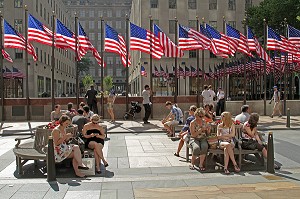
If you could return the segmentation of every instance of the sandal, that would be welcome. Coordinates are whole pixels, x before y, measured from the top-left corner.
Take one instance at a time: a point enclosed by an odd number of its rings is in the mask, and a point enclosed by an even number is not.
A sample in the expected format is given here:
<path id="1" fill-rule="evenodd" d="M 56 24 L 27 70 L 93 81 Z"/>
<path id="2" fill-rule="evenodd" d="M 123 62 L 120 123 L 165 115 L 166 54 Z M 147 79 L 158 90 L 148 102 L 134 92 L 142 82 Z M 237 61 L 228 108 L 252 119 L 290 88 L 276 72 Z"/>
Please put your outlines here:
<path id="1" fill-rule="evenodd" d="M 178 153 L 174 153 L 174 156 L 179 157 L 179 154 Z"/>
<path id="2" fill-rule="evenodd" d="M 235 172 L 240 172 L 240 167 L 239 169 L 238 165 L 234 165 Z"/>
<path id="3" fill-rule="evenodd" d="M 205 171 L 207 169 L 205 167 L 201 166 L 199 167 L 200 171 Z"/>
<path id="4" fill-rule="evenodd" d="M 230 174 L 229 170 L 228 169 L 224 169 L 224 173 L 227 175 Z"/>
<path id="5" fill-rule="evenodd" d="M 195 166 L 191 164 L 190 166 L 189 164 L 189 168 L 192 170 L 195 170 Z"/>

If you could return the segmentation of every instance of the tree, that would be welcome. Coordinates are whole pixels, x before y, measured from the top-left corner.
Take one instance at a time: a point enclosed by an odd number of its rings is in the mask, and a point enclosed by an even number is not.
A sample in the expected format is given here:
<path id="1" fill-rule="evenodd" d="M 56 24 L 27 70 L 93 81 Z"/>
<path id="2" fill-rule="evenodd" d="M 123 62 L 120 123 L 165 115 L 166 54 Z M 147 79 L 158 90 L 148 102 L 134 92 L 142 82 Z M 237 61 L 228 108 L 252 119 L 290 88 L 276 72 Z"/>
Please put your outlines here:
<path id="1" fill-rule="evenodd" d="M 78 63 L 78 68 L 79 74 L 82 72 L 87 72 L 89 71 L 89 67 L 92 65 L 92 61 L 88 58 L 83 57 Z"/>
<path id="2" fill-rule="evenodd" d="M 103 83 L 104 91 L 108 91 L 112 89 L 113 85 L 113 78 L 111 76 L 107 76 L 103 79 Z"/>
<path id="3" fill-rule="evenodd" d="M 282 35 L 284 32 L 284 27 L 283 22 L 286 17 L 287 23 L 295 28 L 300 29 L 300 1 L 298 0 L 264 0 L 257 6 L 251 7 L 246 11 L 248 20 L 248 24 L 254 31 L 257 36 L 263 36 L 264 24 L 262 19 L 266 19 L 268 25 L 274 29 L 279 31 Z"/>
<path id="4" fill-rule="evenodd" d="M 88 74 L 89 75 L 87 75 L 82 78 L 82 82 L 85 88 L 86 89 L 88 89 L 92 84 L 93 86 L 94 80 L 93 82 L 93 77 L 92 76 Z"/>

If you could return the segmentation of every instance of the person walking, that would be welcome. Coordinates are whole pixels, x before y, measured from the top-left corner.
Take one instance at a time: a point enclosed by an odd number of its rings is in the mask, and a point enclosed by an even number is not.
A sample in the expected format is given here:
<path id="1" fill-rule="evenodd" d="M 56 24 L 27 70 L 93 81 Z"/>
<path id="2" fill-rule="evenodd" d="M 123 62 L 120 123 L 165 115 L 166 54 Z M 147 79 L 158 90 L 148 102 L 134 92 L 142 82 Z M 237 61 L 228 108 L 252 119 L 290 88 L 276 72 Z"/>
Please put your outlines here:
<path id="1" fill-rule="evenodd" d="M 145 115 L 143 119 L 144 123 L 145 124 L 149 124 L 150 122 L 148 121 L 149 117 L 151 114 L 151 106 L 150 97 L 152 92 L 149 86 L 150 85 L 146 85 L 145 84 L 144 89 L 142 92 L 143 101 L 143 105 L 145 110 Z"/>
<path id="2" fill-rule="evenodd" d="M 273 87 L 274 91 L 273 95 L 269 103 L 269 104 L 273 103 L 271 102 L 274 101 L 274 104 L 273 111 L 270 117 L 273 118 L 273 117 L 276 113 L 278 110 L 279 114 L 279 117 L 283 117 L 282 116 L 280 108 L 280 100 L 281 100 L 280 96 L 280 92 L 278 90 L 277 86 L 275 86 Z"/>
<path id="3" fill-rule="evenodd" d="M 221 113 L 224 112 L 225 106 L 225 93 L 220 86 L 218 89 L 217 95 L 217 99 L 216 114 L 218 116 L 220 116 Z"/>
<path id="4" fill-rule="evenodd" d="M 97 101 L 96 94 L 97 96 L 97 91 L 95 90 L 93 85 L 92 84 L 90 88 L 85 95 L 85 97 L 87 101 L 88 107 L 89 105 L 90 110 L 97 114 L 98 114 Z"/>
<path id="5" fill-rule="evenodd" d="M 115 117 L 113 108 L 114 102 L 116 98 L 115 91 L 113 90 L 112 89 L 107 99 L 107 110 L 111 118 L 110 122 L 113 122 L 111 123 L 115 122 Z"/>
<path id="6" fill-rule="evenodd" d="M 210 102 L 210 96 L 211 98 L 210 93 L 208 89 L 208 86 L 206 85 L 204 85 L 204 91 L 203 89 L 201 96 L 202 94 L 203 100 L 203 107 L 205 104 L 209 104 Z"/>

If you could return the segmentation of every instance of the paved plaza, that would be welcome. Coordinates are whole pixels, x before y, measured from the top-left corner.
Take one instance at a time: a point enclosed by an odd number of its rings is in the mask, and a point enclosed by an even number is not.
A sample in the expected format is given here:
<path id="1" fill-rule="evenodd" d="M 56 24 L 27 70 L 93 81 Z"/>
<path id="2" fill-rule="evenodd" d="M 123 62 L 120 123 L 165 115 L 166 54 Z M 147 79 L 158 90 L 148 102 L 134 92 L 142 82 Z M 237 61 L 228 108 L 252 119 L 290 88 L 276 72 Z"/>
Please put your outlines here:
<path id="1" fill-rule="evenodd" d="M 15 144 L 14 138 L 21 135 L 30 134 L 36 126 L 46 124 L 46 122 L 22 122 L 12 123 L 6 122 L 1 124 L 0 151 L 0 198 L 78 198 L 126 199 L 133 198 L 141 199 L 176 198 L 194 199 L 201 198 L 298 198 L 300 193 L 300 138 L 299 134 L 300 124 L 300 117 L 292 117 L 290 130 L 285 127 L 285 118 L 277 118 L 261 117 L 259 127 L 267 136 L 268 131 L 274 131 L 275 160 L 283 167 L 274 175 L 267 173 L 263 169 L 255 170 L 243 170 L 238 174 L 233 172 L 228 176 L 224 175 L 217 167 L 203 173 L 188 168 L 189 163 L 185 162 L 185 146 L 181 152 L 179 158 L 173 155 L 177 148 L 178 141 L 172 141 L 162 130 L 162 126 L 158 120 L 150 120 L 151 124 L 144 125 L 141 121 L 118 121 L 114 124 L 104 122 L 108 127 L 108 136 L 103 152 L 110 166 L 105 169 L 102 164 L 102 173 L 85 179 L 74 178 L 73 168 L 58 167 L 57 172 L 57 181 L 48 183 L 43 169 L 44 163 L 39 163 L 38 168 L 34 168 L 32 162 L 28 162 L 25 166 L 25 174 L 20 176 L 15 173 L 15 157 L 12 151 Z"/>

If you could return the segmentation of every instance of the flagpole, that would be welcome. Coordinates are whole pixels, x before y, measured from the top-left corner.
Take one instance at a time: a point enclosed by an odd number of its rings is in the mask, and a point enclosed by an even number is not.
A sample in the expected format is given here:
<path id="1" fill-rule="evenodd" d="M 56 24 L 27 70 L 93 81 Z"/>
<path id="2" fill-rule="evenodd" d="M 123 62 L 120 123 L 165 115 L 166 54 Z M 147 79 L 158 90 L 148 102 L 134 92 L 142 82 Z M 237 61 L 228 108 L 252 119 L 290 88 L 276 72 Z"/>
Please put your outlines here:
<path id="1" fill-rule="evenodd" d="M 225 58 L 223 58 L 223 65 L 224 75 L 223 80 L 224 84 L 225 98 L 224 96 L 226 102 L 228 94 L 227 91 L 227 78 L 226 69 L 225 62 Z M 226 32 L 225 27 L 225 16 L 223 16 L 223 30 L 224 34 Z M 225 102 L 224 105 L 224 109 L 225 111 L 226 104 Z"/>
<path id="2" fill-rule="evenodd" d="M 79 76 L 78 59 L 78 18 L 76 12 L 75 15 L 75 62 L 76 78 L 76 104 L 79 109 L 79 97 L 80 93 L 79 82 Z"/>
<path id="3" fill-rule="evenodd" d="M 196 50 L 197 67 L 196 65 L 197 75 L 196 79 L 197 87 L 197 94 L 196 92 L 197 97 L 196 101 L 197 105 L 197 107 L 200 107 L 200 102 L 199 98 L 200 90 L 200 83 L 199 72 L 200 58 L 199 49 Z M 200 26 L 199 22 L 199 18 L 200 17 L 196 16 L 196 22 L 197 28 L 197 32 L 199 32 L 199 26 Z M 203 19 L 204 21 L 204 18 Z M 202 86 L 203 88 L 203 85 Z"/>
<path id="4" fill-rule="evenodd" d="M 25 32 L 25 59 L 26 77 L 26 102 L 27 118 L 28 122 L 30 120 L 30 116 L 29 95 L 29 72 L 28 55 L 28 23 L 28 12 L 27 5 L 25 5 L 25 23 L 24 21 L 25 28 L 23 29 L 27 30 Z"/>
<path id="5" fill-rule="evenodd" d="M 185 74 L 184 78 L 185 76 L 185 97 L 186 95 L 186 88 L 187 84 L 186 79 L 187 79 L 186 68 L 186 64 L 185 66 L 185 71 L 184 76 Z"/>
<path id="6" fill-rule="evenodd" d="M 266 62 L 264 59 L 264 114 L 266 117 L 266 92 L 267 90 L 266 85 L 267 87 L 266 80 Z M 267 26 L 266 19 L 262 20 L 264 21 L 264 49 L 266 52 L 267 42 Z"/>
<path id="7" fill-rule="evenodd" d="M 1 94 L 1 113 L 2 117 L 1 118 L 3 122 L 5 120 L 5 116 L 4 99 L 5 95 L 4 94 L 4 84 L 3 67 L 3 57 L 2 53 L 3 47 L 3 28 L 2 30 L 3 23 L 2 25 L 3 20 L 3 16 L 1 10 L 0 13 L 0 49 L 1 53 L 0 58 L 0 68 L 1 72 L 0 77 L 0 82 L 1 86 L 0 84 Z"/>
<path id="8" fill-rule="evenodd" d="M 285 60 L 284 75 L 284 105 L 283 114 L 286 115 L 286 106 L 287 90 L 287 70 L 286 70 L 287 68 L 288 54 L 285 54 Z M 287 33 L 286 35 L 287 27 L 287 20 L 288 19 L 284 18 L 284 35 L 286 38 Z M 290 85 L 289 85 L 290 87 L 292 86 Z"/>
<path id="9" fill-rule="evenodd" d="M 174 99 L 174 103 L 177 103 L 178 89 L 178 77 L 177 79 L 178 74 L 177 67 L 178 58 L 176 55 L 175 60 L 175 90 Z M 178 20 L 176 16 L 175 18 L 175 45 L 179 46 L 178 45 Z"/>
<path id="10" fill-rule="evenodd" d="M 149 60 L 150 64 L 149 62 L 150 68 L 150 87 L 152 91 L 150 94 L 150 100 L 153 104 L 153 81 L 152 74 L 153 76 L 152 71 L 153 73 L 152 69 L 153 65 L 152 48 L 152 39 L 150 39 L 150 62 Z M 151 15 L 149 15 L 150 25 L 150 31 L 153 32 L 153 20 Z M 153 108 L 151 108 L 151 119 L 153 119 Z M 159 78 L 160 80 L 160 77 Z"/>
<path id="11" fill-rule="evenodd" d="M 129 99 L 128 94 L 129 88 L 128 90 L 129 84 L 129 70 L 128 72 L 129 64 L 129 19 L 127 13 L 126 16 L 126 81 L 125 79 L 126 83 L 126 112 L 130 111 L 129 110 Z"/>
<path id="12" fill-rule="evenodd" d="M 54 86 L 55 86 L 54 82 L 55 66 L 55 35 L 54 37 L 55 33 L 55 13 L 53 10 L 52 14 L 53 12 L 52 19 L 52 34 L 53 32 L 52 39 L 52 46 L 51 50 L 52 54 L 51 59 L 51 66 L 52 70 L 51 73 L 52 77 L 51 88 L 52 86 L 51 91 L 51 96 L 52 106 L 52 110 L 54 110 L 55 104 L 55 98 L 54 93 L 55 95 L 55 90 Z"/>
<path id="13" fill-rule="evenodd" d="M 101 15 L 100 20 L 101 24 L 100 22 L 101 38 L 101 56 L 102 60 L 101 65 L 101 89 L 103 93 L 104 91 L 104 33 L 103 22 L 103 18 Z M 104 117 L 104 92 L 101 96 L 101 113 L 103 119 Z"/>
<path id="14" fill-rule="evenodd" d="M 202 78 L 201 76 L 202 82 L 201 80 L 202 84 L 201 83 L 202 87 L 202 90 L 204 90 L 204 81 L 205 81 L 204 77 L 205 73 L 204 64 L 204 55 L 205 57 L 204 48 L 202 51 Z M 197 93 L 199 99 L 200 93 L 200 85 L 198 82 L 198 91 Z M 204 26 L 204 16 L 202 19 L 202 23 Z M 199 32 L 199 25 L 197 25 L 197 29 L 198 29 L 197 31 Z M 204 104 L 202 100 L 202 106 L 204 107 L 205 104 Z M 199 71 L 199 64 L 198 67 L 197 71 Z M 199 73 L 198 75 L 199 80 L 200 82 Z M 198 50 L 199 52 L 199 49 Z"/>
<path id="15" fill-rule="evenodd" d="M 245 106 L 246 102 L 246 89 L 247 91 L 246 85 L 247 81 L 246 80 L 246 61 L 247 57 L 248 56 L 244 55 L 244 90 L 243 103 Z M 247 30 L 247 21 L 246 17 L 243 21 L 244 29 L 244 33 L 247 37 L 248 39 Z"/>

